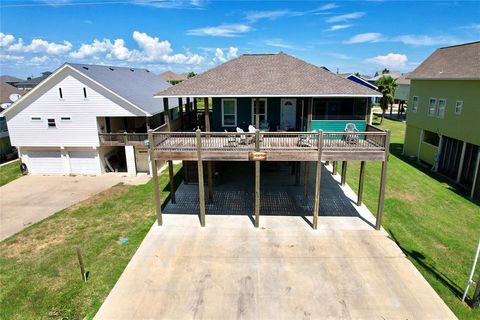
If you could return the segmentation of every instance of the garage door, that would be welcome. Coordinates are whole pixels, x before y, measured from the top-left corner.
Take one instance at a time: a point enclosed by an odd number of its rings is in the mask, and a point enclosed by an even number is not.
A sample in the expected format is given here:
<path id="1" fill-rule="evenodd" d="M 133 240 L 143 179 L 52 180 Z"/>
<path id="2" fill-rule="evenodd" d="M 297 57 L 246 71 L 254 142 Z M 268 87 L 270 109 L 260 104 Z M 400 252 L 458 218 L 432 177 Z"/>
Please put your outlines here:
<path id="1" fill-rule="evenodd" d="M 99 160 L 97 157 L 98 154 L 97 151 L 91 150 L 85 150 L 81 151 L 69 151 L 71 174 L 88 175 L 95 175 L 100 174 L 99 170 Z"/>
<path id="2" fill-rule="evenodd" d="M 33 174 L 64 174 L 64 163 L 61 157 L 60 150 L 48 150 L 43 151 L 29 151 L 27 152 L 29 160 L 29 171 Z"/>

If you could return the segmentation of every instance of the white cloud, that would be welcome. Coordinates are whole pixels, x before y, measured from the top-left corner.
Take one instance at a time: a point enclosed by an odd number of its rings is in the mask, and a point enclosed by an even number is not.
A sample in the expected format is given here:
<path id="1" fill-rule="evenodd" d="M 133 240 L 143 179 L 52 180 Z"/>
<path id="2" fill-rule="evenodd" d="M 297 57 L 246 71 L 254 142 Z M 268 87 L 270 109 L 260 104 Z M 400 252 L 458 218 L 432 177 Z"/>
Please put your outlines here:
<path id="1" fill-rule="evenodd" d="M 47 63 L 50 60 L 48 56 L 42 56 L 40 57 L 34 57 L 27 62 L 28 65 L 37 66 L 43 65 Z"/>
<path id="2" fill-rule="evenodd" d="M 20 62 L 24 60 L 24 57 L 22 56 L 11 55 L 5 54 L 0 54 L 0 60 L 3 62 L 7 61 L 11 61 Z"/>
<path id="3" fill-rule="evenodd" d="M 215 51 L 215 58 L 212 60 L 215 62 L 221 62 L 221 63 L 225 62 L 230 59 L 235 58 L 238 56 L 238 48 L 236 47 L 229 47 L 226 55 L 223 50 L 224 49 L 218 48 L 216 48 Z"/>
<path id="4" fill-rule="evenodd" d="M 338 7 L 338 5 L 334 3 L 327 3 L 329 4 L 322 5 L 322 6 L 317 9 L 319 10 L 328 10 L 333 9 Z"/>
<path id="5" fill-rule="evenodd" d="M 203 9 L 204 5 L 204 1 L 200 0 L 133 0 L 132 3 L 134 4 L 141 5 L 150 6 L 158 8 L 175 9 Z"/>
<path id="6" fill-rule="evenodd" d="M 22 38 L 19 38 L 17 42 L 13 43 L 8 46 L 7 50 L 11 52 L 34 53 L 44 53 L 52 55 L 61 55 L 66 53 L 70 51 L 72 47 L 71 43 L 67 41 L 63 41 L 63 44 L 56 43 L 47 41 L 42 39 L 33 39 L 30 44 L 25 44 Z"/>
<path id="7" fill-rule="evenodd" d="M 9 34 L 5 34 L 1 32 L 0 33 L 0 47 L 5 47 L 9 45 L 14 42 L 15 38 L 13 35 Z"/>
<path id="8" fill-rule="evenodd" d="M 401 68 L 399 69 L 405 68 L 408 61 L 407 55 L 403 54 L 393 53 L 389 53 L 386 55 L 381 55 L 371 58 L 364 60 L 368 63 L 370 63 L 385 67 L 392 68 Z"/>
<path id="9" fill-rule="evenodd" d="M 418 46 L 424 46 L 445 45 L 451 45 L 460 42 L 450 37 L 444 36 L 433 37 L 424 35 L 402 35 L 391 38 L 391 41 L 400 42 L 407 45 Z"/>
<path id="10" fill-rule="evenodd" d="M 287 42 L 284 40 L 280 38 L 271 38 L 273 39 L 268 39 L 263 41 L 263 44 L 267 46 L 285 49 L 298 50 L 305 50 L 305 48 L 296 46 Z"/>
<path id="11" fill-rule="evenodd" d="M 382 40 L 382 35 L 379 33 L 361 33 L 363 34 L 358 34 L 345 41 L 344 42 L 344 43 L 349 44 L 363 43 L 370 42 L 378 42 Z"/>
<path id="12" fill-rule="evenodd" d="M 337 59 L 343 60 L 347 60 L 352 59 L 352 57 L 348 55 L 341 53 L 340 53 L 331 52 L 326 54 Z"/>
<path id="13" fill-rule="evenodd" d="M 212 26 L 200 28 L 188 30 L 186 33 L 187 35 L 200 36 L 228 37 L 235 37 L 240 35 L 240 34 L 249 32 L 253 30 L 251 26 L 243 24 L 224 24 L 217 26 Z"/>
<path id="14" fill-rule="evenodd" d="M 95 39 L 92 44 L 82 44 L 80 48 L 76 51 L 74 51 L 70 53 L 70 57 L 77 59 L 82 59 L 90 57 L 95 57 L 100 53 L 104 53 L 112 49 L 112 44 L 110 40 L 108 39 L 104 39 L 101 41 Z"/>
<path id="15" fill-rule="evenodd" d="M 295 15 L 295 13 L 290 11 L 291 10 L 284 9 L 283 10 L 261 11 L 255 11 L 247 12 L 246 14 L 246 18 L 249 22 L 253 23 L 263 19 L 270 20 L 274 20 L 282 17 L 287 16 Z"/>
<path id="16" fill-rule="evenodd" d="M 349 28 L 353 25 L 350 24 L 345 24 L 341 25 L 334 25 L 327 29 L 325 30 L 328 31 L 335 31 L 344 29 Z"/>
<path id="17" fill-rule="evenodd" d="M 205 57 L 197 54 L 193 54 L 189 52 L 174 54 L 171 44 L 168 40 L 161 40 L 157 37 L 153 37 L 144 32 L 134 31 L 132 37 L 139 49 L 130 49 L 126 47 L 124 39 L 117 39 L 112 42 L 110 39 L 104 39 L 101 41 L 96 39 L 90 44 L 82 44 L 78 50 L 70 53 L 71 58 L 83 59 L 90 58 L 99 59 L 101 54 L 107 59 L 131 62 L 144 62 L 155 63 L 153 62 L 180 64 L 200 64 L 205 61 Z"/>
<path id="18" fill-rule="evenodd" d="M 352 12 L 354 13 L 350 13 L 341 15 L 333 16 L 325 20 L 326 22 L 330 23 L 335 22 L 339 22 L 348 21 L 353 19 L 357 19 L 362 17 L 366 14 L 363 12 Z"/>
<path id="19" fill-rule="evenodd" d="M 473 23 L 468 25 L 462 26 L 459 28 L 465 29 L 469 29 L 477 31 L 480 31 L 480 23 Z"/>

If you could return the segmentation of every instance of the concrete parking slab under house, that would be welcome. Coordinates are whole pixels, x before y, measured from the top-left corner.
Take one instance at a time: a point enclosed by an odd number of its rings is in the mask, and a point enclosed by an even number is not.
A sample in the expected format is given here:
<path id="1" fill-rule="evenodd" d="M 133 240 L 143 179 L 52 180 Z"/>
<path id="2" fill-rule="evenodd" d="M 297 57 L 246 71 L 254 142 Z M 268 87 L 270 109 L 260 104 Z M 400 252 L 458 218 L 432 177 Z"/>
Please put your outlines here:
<path id="1" fill-rule="evenodd" d="M 262 216 L 260 228 L 255 228 L 247 215 L 207 215 L 206 227 L 200 227 L 196 214 L 164 214 L 163 227 L 154 224 L 95 317 L 101 319 L 300 319 L 455 319 L 454 315 L 384 230 L 374 231 L 375 218 L 365 206 L 355 207 L 356 197 L 353 191 L 346 185 L 340 187 L 359 215 L 331 216 L 319 216 L 318 230 L 311 229 L 302 216 Z M 335 183 L 339 184 L 340 178 L 337 174 Z M 329 187 L 324 184 L 322 191 Z"/>

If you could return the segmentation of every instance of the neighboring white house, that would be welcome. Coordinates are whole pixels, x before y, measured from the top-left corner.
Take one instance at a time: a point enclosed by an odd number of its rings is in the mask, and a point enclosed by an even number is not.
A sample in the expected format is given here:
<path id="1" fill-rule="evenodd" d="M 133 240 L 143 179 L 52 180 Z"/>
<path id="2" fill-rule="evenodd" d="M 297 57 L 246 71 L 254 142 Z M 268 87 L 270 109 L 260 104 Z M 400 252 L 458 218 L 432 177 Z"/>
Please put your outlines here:
<path id="1" fill-rule="evenodd" d="M 408 101 L 410 93 L 410 79 L 407 79 L 409 73 L 405 73 L 400 76 L 400 77 L 396 79 L 396 82 L 397 86 L 395 90 L 395 94 L 394 99 L 400 101 Z"/>
<path id="2" fill-rule="evenodd" d="M 78 174 L 99 175 L 109 171 L 127 172 L 131 175 L 141 172 L 150 172 L 148 154 L 144 141 L 147 137 L 147 129 L 163 124 L 163 102 L 153 97 L 154 93 L 171 86 L 156 75 L 145 69 L 66 63 L 58 69 L 4 112 L 10 134 L 11 144 L 17 147 L 22 161 L 27 166 L 29 174 Z M 172 98 L 169 102 L 170 109 L 178 106 L 178 100 Z"/>

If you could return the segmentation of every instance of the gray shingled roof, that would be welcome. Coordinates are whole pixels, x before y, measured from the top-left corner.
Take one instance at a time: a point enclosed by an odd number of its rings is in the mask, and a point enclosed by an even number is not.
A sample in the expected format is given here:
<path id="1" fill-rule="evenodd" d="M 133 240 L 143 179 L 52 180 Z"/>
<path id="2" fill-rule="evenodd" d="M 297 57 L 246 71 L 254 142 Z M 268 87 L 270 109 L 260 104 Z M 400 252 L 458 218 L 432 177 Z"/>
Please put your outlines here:
<path id="1" fill-rule="evenodd" d="M 480 41 L 468 43 L 459 45 L 441 48 L 438 49 L 432 54 L 411 73 L 407 78 L 414 79 L 480 79 Z"/>
<path id="2" fill-rule="evenodd" d="M 157 75 L 145 69 L 139 68 L 120 67 L 112 66 L 66 63 L 70 66 L 74 68 L 135 105 L 139 108 L 150 114 L 160 113 L 164 111 L 163 106 L 163 101 L 154 98 L 154 94 L 160 90 L 165 89 L 172 86 Z M 178 106 L 178 99 L 170 99 L 169 104 L 170 108 Z"/>
<path id="3" fill-rule="evenodd" d="M 396 79 L 396 84 L 399 85 L 410 85 L 410 81 L 409 77 L 410 73 L 404 73 L 403 75 Z"/>
<path id="4" fill-rule="evenodd" d="M 183 81 L 187 79 L 188 79 L 188 74 L 185 73 L 181 74 L 176 73 L 168 70 L 160 74 L 160 78 L 166 81 Z"/>
<path id="5" fill-rule="evenodd" d="M 246 54 L 231 60 L 205 72 L 158 93 L 157 96 L 169 97 L 186 96 L 208 97 L 217 96 L 286 96 L 290 97 L 297 96 L 378 96 L 377 92 L 326 70 L 281 52 L 277 54 Z"/>

